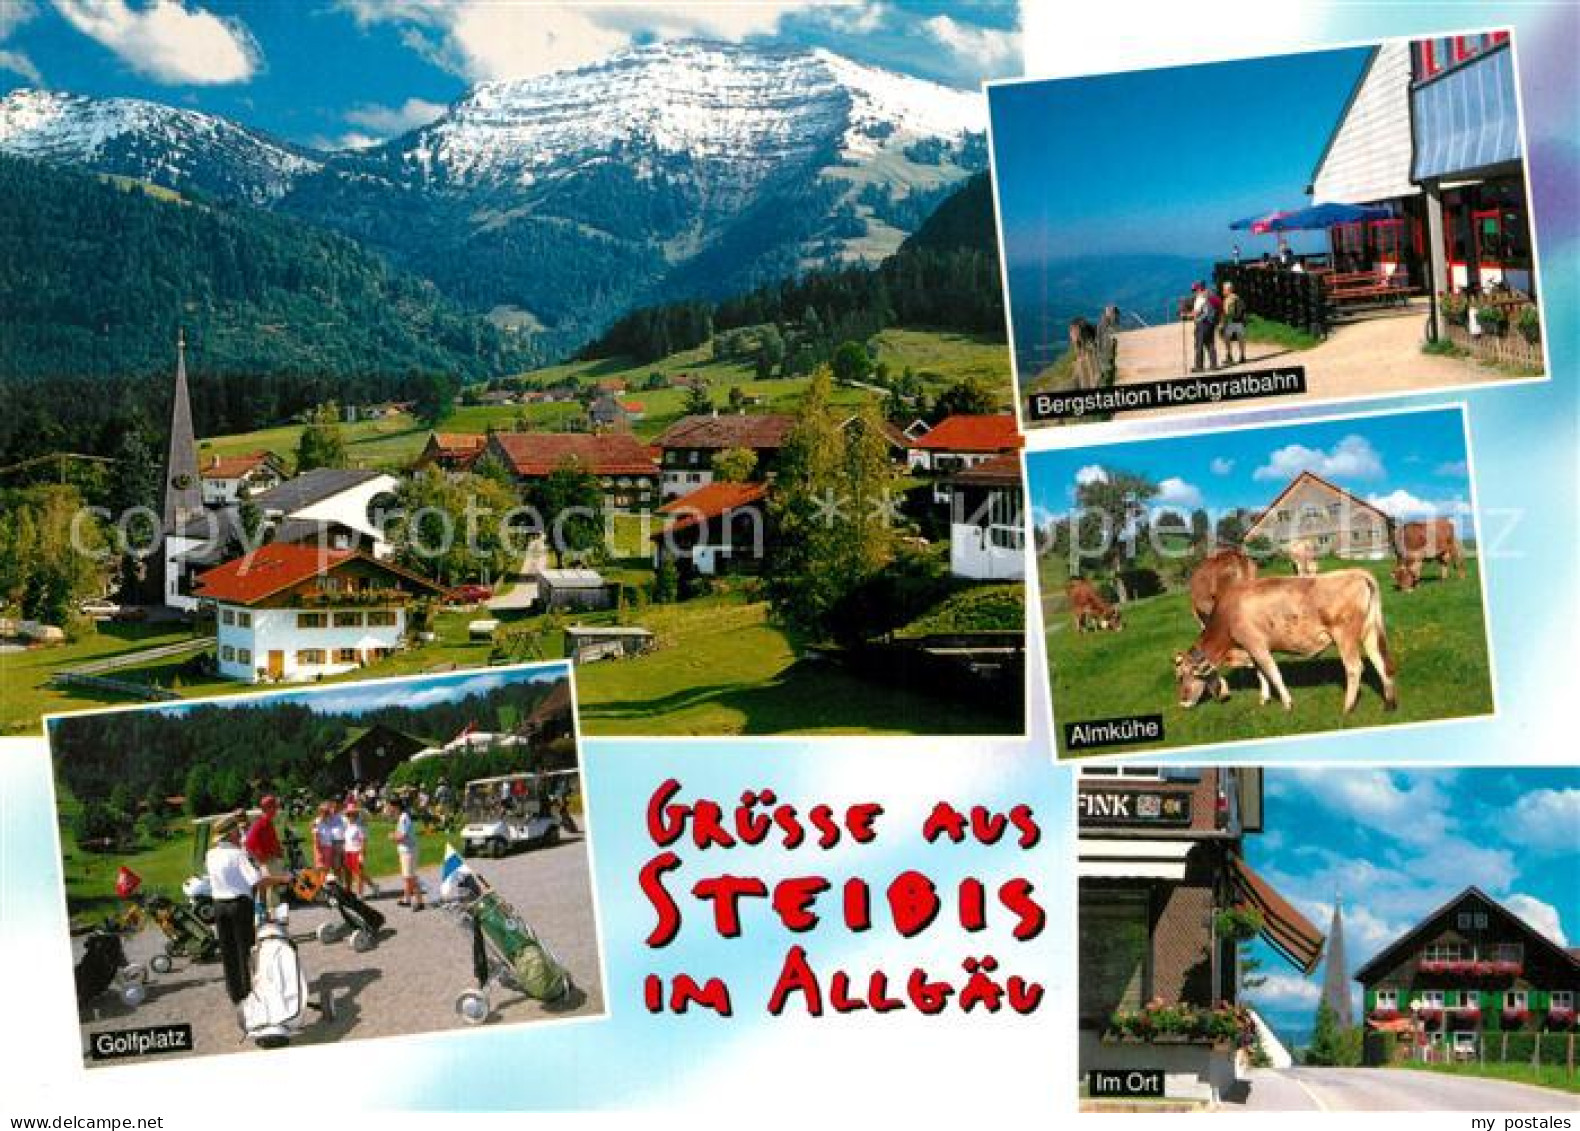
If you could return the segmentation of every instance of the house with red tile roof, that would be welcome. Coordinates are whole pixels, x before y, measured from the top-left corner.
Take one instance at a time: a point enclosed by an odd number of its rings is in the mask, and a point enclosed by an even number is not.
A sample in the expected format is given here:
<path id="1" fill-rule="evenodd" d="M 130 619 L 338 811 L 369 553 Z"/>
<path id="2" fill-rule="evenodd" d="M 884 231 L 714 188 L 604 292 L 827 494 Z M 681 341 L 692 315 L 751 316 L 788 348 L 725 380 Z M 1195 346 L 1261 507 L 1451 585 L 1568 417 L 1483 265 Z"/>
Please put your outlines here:
<path id="1" fill-rule="evenodd" d="M 924 434 L 910 441 L 909 466 L 914 471 L 947 474 L 1021 448 L 1023 441 L 1014 416 L 1008 413 L 987 415 L 953 415 L 946 418 Z"/>
<path id="2" fill-rule="evenodd" d="M 756 476 L 766 480 L 795 423 L 795 417 L 783 414 L 720 414 L 687 416 L 673 424 L 653 442 L 660 450 L 663 498 L 670 499 L 687 495 L 714 481 L 713 460 L 723 452 L 733 449 L 752 450 L 757 456 Z"/>
<path id="3" fill-rule="evenodd" d="M 210 455 L 200 465 L 199 474 L 204 506 L 221 507 L 237 504 L 243 497 L 274 488 L 286 479 L 285 465 L 279 457 L 266 449 L 231 456 Z"/>
<path id="4" fill-rule="evenodd" d="M 664 527 L 650 536 L 654 545 L 653 558 L 656 569 L 667 559 L 675 562 L 679 568 L 703 575 L 755 570 L 765 556 L 767 531 L 766 513 L 767 485 L 760 482 L 738 483 L 716 481 L 658 508 L 669 519 Z"/>
<path id="5" fill-rule="evenodd" d="M 447 472 L 466 472 L 471 470 L 484 451 L 488 438 L 486 434 L 431 432 L 423 450 L 412 464 L 413 471 L 434 467 Z"/>
<path id="6" fill-rule="evenodd" d="M 547 477 L 564 466 L 575 466 L 598 479 L 608 510 L 648 510 L 658 502 L 659 468 L 649 448 L 627 431 L 599 433 L 495 433 L 490 435 L 484 452 L 500 460 L 522 486 Z"/>
<path id="7" fill-rule="evenodd" d="M 357 550 L 298 543 L 270 543 L 198 575 L 193 595 L 215 606 L 218 669 L 225 677 L 245 682 L 297 682 L 348 672 L 389 655 L 400 646 L 406 630 L 409 604 L 418 597 L 442 595 L 443 588 L 421 576 Z"/>

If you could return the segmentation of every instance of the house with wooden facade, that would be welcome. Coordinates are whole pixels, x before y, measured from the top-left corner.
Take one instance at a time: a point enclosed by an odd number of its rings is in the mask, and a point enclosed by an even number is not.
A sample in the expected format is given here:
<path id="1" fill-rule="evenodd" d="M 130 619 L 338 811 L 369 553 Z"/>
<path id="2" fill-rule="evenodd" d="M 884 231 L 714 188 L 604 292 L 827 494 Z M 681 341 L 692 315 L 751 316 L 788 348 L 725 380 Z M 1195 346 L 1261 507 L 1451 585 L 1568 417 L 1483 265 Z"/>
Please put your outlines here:
<path id="1" fill-rule="evenodd" d="M 388 656 L 402 645 L 411 603 L 419 598 L 442 596 L 443 588 L 427 579 L 356 549 L 331 549 L 309 544 L 270 543 L 198 576 L 194 595 L 215 605 L 218 670 L 223 676 L 245 682 L 298 682 L 344 673 Z"/>
<path id="2" fill-rule="evenodd" d="M 487 444 L 488 438 L 487 434 L 431 432 L 422 451 L 413 463 L 412 470 L 419 471 L 432 467 L 448 473 L 470 472 L 481 456 Z"/>
<path id="3" fill-rule="evenodd" d="M 286 479 L 285 463 L 273 452 L 262 450 L 231 456 L 212 455 L 202 462 L 199 473 L 204 504 L 212 508 L 236 505 L 243 499 L 276 487 Z"/>
<path id="4" fill-rule="evenodd" d="M 1369 1030 L 1392 1031 L 1406 1038 L 1396 1044 L 1396 1055 L 1429 1060 L 1474 1059 L 1486 1043 L 1514 1033 L 1569 1032 L 1575 1028 L 1576 995 L 1580 993 L 1580 957 L 1472 885 L 1381 950 L 1354 974 L 1364 989 L 1363 1006 Z"/>
<path id="5" fill-rule="evenodd" d="M 1009 453 L 1018 452 L 1024 443 L 1013 414 L 982 415 L 958 414 L 948 417 L 908 444 L 908 465 L 911 472 L 938 477 L 934 492 L 934 501 L 942 505 L 949 501 L 949 491 L 942 478 Z"/>
<path id="6" fill-rule="evenodd" d="M 1227 912 L 1256 925 L 1264 942 L 1305 976 L 1316 970 L 1324 951 L 1325 936 L 1245 861 L 1245 839 L 1264 830 L 1262 771 L 1251 767 L 1149 767 L 1125 765 L 1081 768 L 1077 784 L 1078 853 L 1079 1057 L 1081 1070 L 1147 1068 L 1165 1071 L 1169 1097 L 1217 1098 L 1237 1085 L 1239 1066 L 1230 1043 L 1166 1031 L 1161 1013 L 1156 1027 L 1124 1025 L 1125 1018 L 1144 1018 L 1162 1011 L 1209 1011 L 1236 1004 L 1240 985 L 1239 942 L 1224 927 Z"/>
<path id="7" fill-rule="evenodd" d="M 766 551 L 767 524 L 766 503 L 768 491 L 767 484 L 715 482 L 663 505 L 658 512 L 669 517 L 664 527 L 651 535 L 654 566 L 659 569 L 666 560 L 674 561 L 679 569 L 707 576 L 731 572 L 754 571 L 760 567 Z"/>
<path id="8" fill-rule="evenodd" d="M 1311 542 L 1319 555 L 1362 560 L 1381 560 L 1392 554 L 1392 518 L 1386 512 L 1312 472 L 1306 470 L 1295 477 L 1254 520 L 1244 534 L 1245 541 L 1261 537 L 1280 550 L 1299 538 Z"/>
<path id="9" fill-rule="evenodd" d="M 484 453 L 501 461 L 523 488 L 565 467 L 574 467 L 596 478 L 602 491 L 606 508 L 618 511 L 645 511 L 659 503 L 659 467 L 651 451 L 629 432 L 589 433 L 492 433 Z"/>
<path id="10" fill-rule="evenodd" d="M 655 441 L 662 470 L 662 493 L 665 500 L 687 495 L 713 482 L 713 460 L 722 453 L 734 449 L 750 450 L 758 457 L 753 477 L 764 481 L 771 476 L 775 462 L 795 424 L 794 416 L 780 414 L 715 414 L 688 416 L 670 426 Z"/>
<path id="11" fill-rule="evenodd" d="M 984 581 L 1010 581 L 1023 579 L 1026 569 L 1024 514 L 1025 489 L 1019 454 L 1005 454 L 969 467 L 945 480 L 950 500 L 950 566 L 953 576 Z"/>

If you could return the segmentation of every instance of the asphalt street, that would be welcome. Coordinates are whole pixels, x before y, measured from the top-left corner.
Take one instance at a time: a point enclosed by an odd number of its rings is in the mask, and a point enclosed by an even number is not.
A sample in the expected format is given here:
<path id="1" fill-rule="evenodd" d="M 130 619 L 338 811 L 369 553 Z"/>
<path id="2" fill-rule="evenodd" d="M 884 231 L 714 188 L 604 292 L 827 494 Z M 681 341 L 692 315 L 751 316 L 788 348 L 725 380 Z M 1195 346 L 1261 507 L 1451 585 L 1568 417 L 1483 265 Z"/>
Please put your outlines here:
<path id="1" fill-rule="evenodd" d="M 291 1042 L 293 1046 L 467 1028 L 453 1008 L 457 994 L 473 986 L 471 937 L 450 914 L 433 905 L 419 913 L 395 905 L 400 881 L 392 877 L 380 879 L 381 895 L 370 902 L 387 916 L 386 926 L 374 950 L 358 953 L 345 941 L 322 945 L 313 934 L 321 922 L 338 916 L 321 906 L 292 909 L 289 925 L 315 1000 L 327 989 L 334 999 L 334 1019 L 310 1010 L 308 1024 Z M 512 905 L 570 972 L 576 988 L 563 1000 L 547 1005 L 493 984 L 488 991 L 494 1010 L 487 1024 L 493 1026 L 600 1014 L 604 1008 L 588 856 L 584 841 L 572 837 L 555 846 L 501 858 L 468 862 Z M 236 1014 L 225 992 L 221 965 L 178 959 L 170 974 L 149 976 L 147 999 L 136 1008 L 127 1008 L 112 989 L 84 1008 L 80 1018 L 85 1047 L 94 1033 L 173 1023 L 191 1023 L 196 1055 L 241 1051 L 245 1045 Z M 125 942 L 129 961 L 145 963 L 164 948 L 164 936 L 151 924 Z M 438 859 L 419 870 L 432 899 L 438 888 Z"/>
<path id="2" fill-rule="evenodd" d="M 1374 1111 L 1555 1112 L 1580 1110 L 1580 1095 L 1493 1079 L 1398 1069 L 1296 1067 L 1288 1069 L 1254 1069 L 1250 1075 L 1251 1088 L 1245 1104 L 1225 1103 L 1221 1110 L 1255 1112 L 1315 1110 L 1330 1111 Z"/>

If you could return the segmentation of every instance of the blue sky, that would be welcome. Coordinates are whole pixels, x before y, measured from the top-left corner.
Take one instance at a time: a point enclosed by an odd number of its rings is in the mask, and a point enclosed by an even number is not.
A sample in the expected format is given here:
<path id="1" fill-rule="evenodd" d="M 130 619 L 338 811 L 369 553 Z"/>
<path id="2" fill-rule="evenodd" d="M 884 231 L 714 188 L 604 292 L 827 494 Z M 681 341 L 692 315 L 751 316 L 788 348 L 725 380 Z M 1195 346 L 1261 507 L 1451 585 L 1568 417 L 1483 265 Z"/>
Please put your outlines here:
<path id="1" fill-rule="evenodd" d="M 1204 435 L 1033 453 L 1028 458 L 1030 488 L 1039 523 L 1070 510 L 1078 482 L 1118 470 L 1145 475 L 1163 488 L 1153 504 L 1221 512 L 1240 507 L 1262 509 L 1302 470 L 1312 471 L 1401 519 L 1438 514 L 1459 519 L 1462 533 L 1469 534 L 1470 487 L 1461 414 L 1453 408 L 1426 411 L 1217 432 Z"/>
<path id="2" fill-rule="evenodd" d="M 988 93 L 1005 242 L 1012 266 L 1097 254 L 1144 253 L 1226 258 L 1235 241 L 1248 256 L 1276 250 L 1276 237 L 1229 232 L 1228 224 L 1241 218 L 1305 204 L 1310 175 L 1364 63 L 1366 49 L 1347 49 L 1215 64 L 1000 86 Z M 1299 250 L 1313 237 L 1292 241 Z"/>
<path id="3" fill-rule="evenodd" d="M 1336 894 L 1343 899 L 1345 938 L 1351 972 L 1466 887 L 1474 884 L 1562 945 L 1580 945 L 1580 886 L 1575 880 L 1580 839 L 1580 769 L 1441 769 L 1404 772 L 1389 769 L 1293 767 L 1269 769 L 1265 775 L 1267 832 L 1245 838 L 1247 861 L 1326 932 Z M 1254 996 L 1276 1028 L 1307 1029 L 1315 1007 L 1322 971 L 1307 980 L 1264 946 L 1257 947 L 1270 981 Z"/>
<path id="4" fill-rule="evenodd" d="M 425 124 L 476 81 L 529 75 L 579 65 L 634 44 L 680 37 L 822 46 L 867 62 L 966 87 L 1020 70 L 1019 9 L 1014 1 L 963 5 L 936 0 L 859 0 L 834 6 L 787 0 L 747 4 L 585 6 L 481 0 L 309 0 L 275 3 L 234 3 L 229 0 L 4 0 L 0 5 L 0 92 L 28 84 L 92 95 L 141 97 L 224 114 L 296 142 L 317 145 L 360 144 Z"/>

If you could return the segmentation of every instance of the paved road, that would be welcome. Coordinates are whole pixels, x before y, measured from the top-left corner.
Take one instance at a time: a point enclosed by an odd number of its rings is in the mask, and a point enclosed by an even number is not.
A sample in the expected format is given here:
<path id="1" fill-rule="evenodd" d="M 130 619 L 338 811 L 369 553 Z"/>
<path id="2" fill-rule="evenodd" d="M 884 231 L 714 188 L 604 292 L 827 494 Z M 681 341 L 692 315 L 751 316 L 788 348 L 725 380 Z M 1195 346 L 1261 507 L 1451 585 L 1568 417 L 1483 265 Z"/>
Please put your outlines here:
<path id="1" fill-rule="evenodd" d="M 345 942 L 324 946 L 311 933 L 332 914 L 319 906 L 293 910 L 290 925 L 315 999 L 326 985 L 332 989 L 337 1017 L 327 1022 L 315 1010 L 293 1045 L 466 1028 L 454 1010 L 455 995 L 472 985 L 470 935 L 461 931 L 449 914 L 433 906 L 420 914 L 397 906 L 398 878 L 381 879 L 382 895 L 372 902 L 389 920 L 376 949 L 358 954 Z M 584 841 L 572 838 L 557 846 L 472 864 L 515 907 L 570 971 L 576 988 L 567 999 L 550 1006 L 491 985 L 489 993 L 495 1009 L 490 1026 L 598 1014 L 604 1010 L 588 857 Z M 176 1022 L 192 1023 L 197 1054 L 241 1051 L 243 1045 L 235 1014 L 225 993 L 220 965 L 178 961 L 171 974 L 150 977 L 148 999 L 134 1010 L 126 1009 L 112 991 L 83 1010 L 81 1027 L 85 1040 L 92 1033 Z M 129 959 L 144 962 L 163 947 L 164 937 L 151 926 L 126 942 Z M 437 892 L 437 860 L 420 871 L 428 891 Z"/>
<path id="2" fill-rule="evenodd" d="M 1429 1111 L 1540 1112 L 1580 1111 L 1580 1096 L 1553 1090 L 1499 1080 L 1407 1070 L 1352 1068 L 1297 1067 L 1283 1070 L 1252 1069 L 1250 1093 L 1245 1104 L 1224 1104 L 1225 1111 L 1261 1112 L 1311 1110 L 1340 1111 Z"/>
<path id="3" fill-rule="evenodd" d="M 104 673 L 128 667 L 141 666 L 154 660 L 170 658 L 210 647 L 215 643 L 213 637 L 202 637 L 120 654 L 82 664 L 65 670 L 74 675 L 90 675 Z"/>
<path id="4" fill-rule="evenodd" d="M 540 537 L 533 542 L 526 553 L 514 582 L 507 591 L 498 594 L 487 602 L 487 607 L 492 610 L 526 609 L 533 605 L 537 598 L 538 584 L 532 578 L 547 565 L 546 541 Z M 505 579 L 501 578 L 501 589 Z"/>

